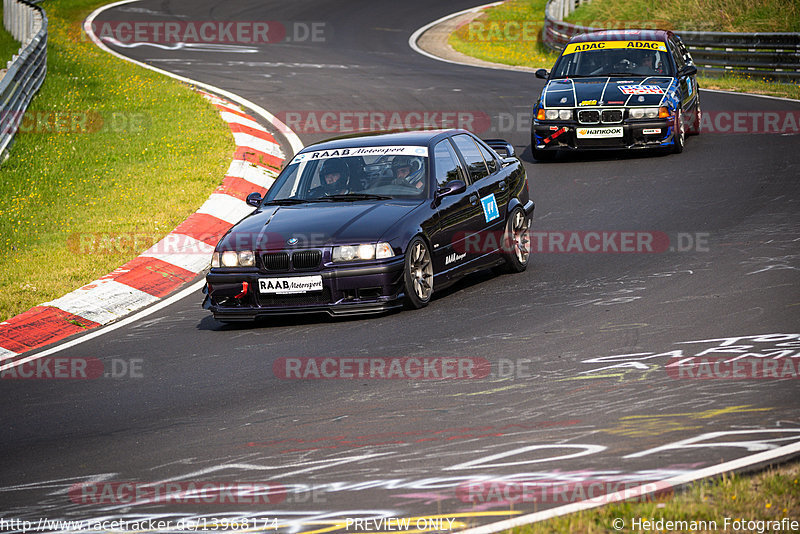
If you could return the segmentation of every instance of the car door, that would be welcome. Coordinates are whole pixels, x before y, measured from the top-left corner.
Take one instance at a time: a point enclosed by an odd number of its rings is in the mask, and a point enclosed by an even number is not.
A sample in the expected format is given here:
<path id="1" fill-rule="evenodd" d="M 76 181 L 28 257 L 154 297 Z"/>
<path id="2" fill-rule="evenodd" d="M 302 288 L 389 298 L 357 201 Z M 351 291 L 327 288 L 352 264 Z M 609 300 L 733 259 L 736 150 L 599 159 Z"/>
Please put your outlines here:
<path id="1" fill-rule="evenodd" d="M 441 188 L 453 180 L 463 180 L 468 186 L 464 192 L 441 197 L 436 207 L 437 215 L 436 229 L 431 235 L 431 243 L 433 250 L 434 272 L 449 279 L 466 266 L 478 250 L 478 246 L 470 245 L 478 240 L 483 226 L 483 213 L 480 203 L 470 185 L 469 176 L 449 139 L 443 139 L 433 147 L 433 165 L 434 187 Z"/>
<path id="2" fill-rule="evenodd" d="M 502 162 L 498 159 L 497 154 L 488 147 L 482 140 L 475 138 L 475 141 L 485 161 L 494 190 L 497 204 L 501 217 L 494 224 L 493 229 L 503 230 L 507 209 L 508 203 L 510 199 L 510 186 L 508 178 L 508 173 L 503 167 Z"/>
<path id="3" fill-rule="evenodd" d="M 508 189 L 505 181 L 500 179 L 500 164 L 492 158 L 488 166 L 478 142 L 471 136 L 467 134 L 458 134 L 453 137 L 454 144 L 461 157 L 470 176 L 471 183 L 468 189 L 471 202 L 477 202 L 481 212 L 481 217 L 479 223 L 483 236 L 480 251 L 482 255 L 495 254 L 501 243 L 502 232 L 504 228 L 506 215 L 505 211 L 508 202 L 506 191 L 501 190 L 501 181 L 503 189 Z M 495 171 L 490 173 L 489 166 Z"/>

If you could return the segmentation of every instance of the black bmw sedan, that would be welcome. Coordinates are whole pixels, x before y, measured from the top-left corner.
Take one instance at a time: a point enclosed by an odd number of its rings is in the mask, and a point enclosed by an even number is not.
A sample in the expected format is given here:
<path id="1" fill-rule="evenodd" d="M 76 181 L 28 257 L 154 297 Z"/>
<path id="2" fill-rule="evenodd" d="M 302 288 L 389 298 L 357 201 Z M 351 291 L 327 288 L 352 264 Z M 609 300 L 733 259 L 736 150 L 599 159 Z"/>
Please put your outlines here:
<path id="1" fill-rule="evenodd" d="M 529 262 L 530 225 L 535 204 L 530 200 L 526 173 L 510 144 L 502 140 L 481 140 L 465 130 L 439 130 L 367 135 L 327 141 L 304 148 L 290 160 L 264 198 L 253 192 L 246 201 L 256 209 L 229 230 L 216 246 L 207 278 L 205 306 L 219 321 L 241 321 L 269 315 L 308 312 L 326 312 L 332 315 L 382 312 L 405 304 L 413 309 L 427 305 L 434 293 L 473 271 L 493 267 L 521 273 Z"/>

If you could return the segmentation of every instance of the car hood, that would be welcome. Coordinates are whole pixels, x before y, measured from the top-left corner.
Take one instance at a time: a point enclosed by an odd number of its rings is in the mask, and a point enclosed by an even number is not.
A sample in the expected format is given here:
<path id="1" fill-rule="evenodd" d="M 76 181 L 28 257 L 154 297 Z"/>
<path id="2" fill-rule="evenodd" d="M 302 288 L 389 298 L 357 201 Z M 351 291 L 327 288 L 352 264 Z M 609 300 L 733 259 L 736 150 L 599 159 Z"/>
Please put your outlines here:
<path id="1" fill-rule="evenodd" d="M 254 249 L 259 250 L 282 250 L 288 248 L 316 247 L 339 244 L 351 244 L 377 241 L 402 219 L 422 203 L 421 201 L 388 200 L 382 201 L 331 202 L 302 204 L 291 206 L 264 206 L 236 224 L 220 242 L 218 248 L 224 250 Z"/>
<path id="2" fill-rule="evenodd" d="M 557 79 L 549 81 L 544 92 L 544 107 L 618 106 L 656 106 L 660 105 L 665 94 L 669 93 L 674 82 L 674 78 L 662 76 L 656 77 L 644 77 L 640 76 L 626 77 L 615 76 L 611 77 L 602 77 Z"/>

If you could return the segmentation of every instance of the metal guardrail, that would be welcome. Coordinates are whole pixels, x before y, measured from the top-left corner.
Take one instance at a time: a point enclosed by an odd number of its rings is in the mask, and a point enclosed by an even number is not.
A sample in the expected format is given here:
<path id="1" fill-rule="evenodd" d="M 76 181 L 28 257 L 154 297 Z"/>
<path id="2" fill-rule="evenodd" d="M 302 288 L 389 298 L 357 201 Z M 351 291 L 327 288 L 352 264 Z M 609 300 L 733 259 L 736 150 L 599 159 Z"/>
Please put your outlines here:
<path id="1" fill-rule="evenodd" d="M 0 80 L 0 162 L 4 161 L 22 120 L 24 114 L 33 97 L 42 85 L 46 74 L 47 17 L 43 9 L 25 0 L 3 0 L 3 25 L 22 45 L 18 53 L 7 63 L 7 70 Z"/>
<path id="2" fill-rule="evenodd" d="M 687 47 L 698 69 L 705 75 L 720 75 L 733 73 L 756 77 L 762 77 L 791 82 L 800 81 L 800 33 L 734 33 L 673 30 L 682 40 Z M 607 29 L 621 29 L 619 28 L 591 27 L 575 25 L 563 21 L 574 9 L 592 0 L 548 0 L 545 11 L 545 19 L 542 37 L 546 46 L 557 51 L 561 51 L 572 36 Z M 657 29 L 654 27 L 647 27 L 643 29 Z"/>

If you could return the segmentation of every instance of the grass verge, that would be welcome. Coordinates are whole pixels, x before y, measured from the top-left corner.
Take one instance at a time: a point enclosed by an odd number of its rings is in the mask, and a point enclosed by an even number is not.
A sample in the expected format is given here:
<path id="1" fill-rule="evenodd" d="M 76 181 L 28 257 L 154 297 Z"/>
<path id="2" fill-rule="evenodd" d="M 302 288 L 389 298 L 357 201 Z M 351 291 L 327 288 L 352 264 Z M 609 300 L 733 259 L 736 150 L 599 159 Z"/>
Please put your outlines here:
<path id="1" fill-rule="evenodd" d="M 45 82 L 26 114 L 9 159 L 2 166 L 0 186 L 0 321 L 36 305 L 60 296 L 107 273 L 143 251 L 196 210 L 223 177 L 232 156 L 233 139 L 214 107 L 181 83 L 122 61 L 100 50 L 82 34 L 81 23 L 88 14 L 107 0 L 48 0 L 46 7 L 49 23 L 48 72 Z M 78 246 L 102 235 L 105 248 Z"/>
<path id="2" fill-rule="evenodd" d="M 755 3 L 744 0 L 668 0 L 660 4 L 645 0 L 595 0 L 574 11 L 567 20 L 577 24 L 618 28 L 641 27 L 655 27 L 678 28 L 687 21 L 712 21 L 712 28 L 723 28 L 727 31 L 765 31 L 751 28 L 769 27 L 771 31 L 800 31 L 800 3 L 771 0 Z M 497 63 L 550 69 L 558 56 L 545 47 L 541 40 L 546 0 L 510 0 L 500 5 L 487 9 L 471 23 L 464 25 L 451 34 L 448 42 L 458 52 L 484 60 Z M 736 74 L 722 77 L 701 76 L 698 80 L 701 88 L 742 92 L 800 99 L 800 84 L 776 83 Z M 733 5 L 724 25 L 721 20 L 726 18 L 728 4 Z M 711 19 L 696 13 L 712 13 Z"/>
<path id="3" fill-rule="evenodd" d="M 662 0 L 658 2 L 639 0 L 594 0 L 590 3 L 585 3 L 565 20 L 572 23 L 587 26 L 603 26 L 615 28 L 628 28 L 643 27 L 667 29 L 675 31 L 769 32 L 800 32 L 800 3 L 783 0 L 760 0 L 756 2 L 749 0 Z"/>
<path id="4" fill-rule="evenodd" d="M 540 534 L 558 532 L 594 534 L 613 532 L 695 532 L 701 534 L 723 532 L 769 532 L 792 531 L 786 528 L 771 528 L 763 521 L 780 521 L 784 518 L 800 523 L 800 463 L 795 462 L 751 476 L 730 475 L 714 481 L 705 481 L 694 484 L 670 499 L 639 503 L 629 502 L 608 505 L 601 508 L 569 515 L 513 529 L 509 532 L 516 534 Z M 664 520 L 663 526 L 640 524 L 640 528 L 634 528 L 633 519 L 652 521 Z M 733 521 L 755 522 L 737 528 Z M 667 521 L 685 522 L 667 526 Z M 726 527 L 726 517 L 729 521 Z"/>

